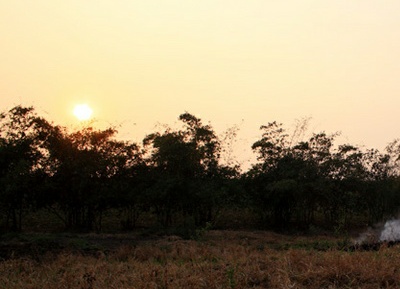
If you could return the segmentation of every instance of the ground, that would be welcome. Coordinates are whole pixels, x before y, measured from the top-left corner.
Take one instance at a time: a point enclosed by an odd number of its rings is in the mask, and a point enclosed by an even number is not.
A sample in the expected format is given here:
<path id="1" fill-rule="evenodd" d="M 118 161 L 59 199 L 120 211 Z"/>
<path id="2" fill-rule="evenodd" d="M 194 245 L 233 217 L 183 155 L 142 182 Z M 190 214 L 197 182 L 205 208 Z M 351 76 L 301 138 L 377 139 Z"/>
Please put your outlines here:
<path id="1" fill-rule="evenodd" d="M 264 231 L 210 231 L 198 235 L 196 239 L 185 240 L 176 236 L 161 236 L 147 235 L 139 232 L 127 234 L 23 234 L 3 236 L 0 245 L 0 288 L 14 289 L 21 288 L 38 288 L 42 289 L 65 288 L 84 289 L 127 288 L 162 288 L 166 289 L 183 288 L 205 288 L 209 289 L 228 288 L 305 288 L 309 289 L 324 288 L 336 289 L 341 288 L 400 288 L 400 251 L 398 246 L 381 246 L 372 250 L 348 250 L 351 246 L 350 239 L 326 235 L 287 235 Z"/>

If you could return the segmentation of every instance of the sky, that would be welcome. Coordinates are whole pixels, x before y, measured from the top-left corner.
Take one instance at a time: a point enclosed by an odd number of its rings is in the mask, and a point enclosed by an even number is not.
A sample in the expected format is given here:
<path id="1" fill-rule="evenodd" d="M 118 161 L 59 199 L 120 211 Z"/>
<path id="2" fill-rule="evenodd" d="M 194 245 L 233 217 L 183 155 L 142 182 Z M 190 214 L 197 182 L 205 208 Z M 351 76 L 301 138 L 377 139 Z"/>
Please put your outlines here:
<path id="1" fill-rule="evenodd" d="M 273 121 L 281 122 L 290 129 L 298 119 L 311 118 L 310 132 L 341 132 L 341 142 L 382 150 L 387 144 L 400 136 L 397 126 L 400 121 L 400 16 L 400 0 L 342 0 L 332 1 L 310 0 L 204 0 L 200 1 L 182 0 L 95 0 L 56 0 L 10 1 L 0 0 L 0 111 L 5 111 L 16 105 L 34 106 L 39 114 L 59 125 L 76 128 L 80 125 L 73 115 L 73 106 L 86 102 L 93 110 L 94 124 L 100 126 L 119 126 L 121 139 L 141 141 L 145 135 L 154 131 L 158 123 L 174 125 L 179 115 L 188 112 L 211 124 L 218 133 L 223 133 L 227 128 L 237 125 L 240 129 L 235 150 L 236 160 L 245 165 L 251 162 L 251 144 L 261 137 L 260 126 Z"/>

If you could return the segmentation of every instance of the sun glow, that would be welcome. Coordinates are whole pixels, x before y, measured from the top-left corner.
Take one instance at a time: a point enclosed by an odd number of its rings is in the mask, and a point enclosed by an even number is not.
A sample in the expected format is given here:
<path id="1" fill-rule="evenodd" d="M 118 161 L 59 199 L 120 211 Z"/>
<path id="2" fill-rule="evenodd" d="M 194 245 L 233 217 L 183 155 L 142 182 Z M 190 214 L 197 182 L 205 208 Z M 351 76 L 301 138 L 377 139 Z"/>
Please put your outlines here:
<path id="1" fill-rule="evenodd" d="M 76 116 L 78 120 L 83 121 L 89 120 L 91 118 L 93 111 L 87 104 L 78 104 L 80 105 L 76 105 L 73 111 L 74 115 Z"/>

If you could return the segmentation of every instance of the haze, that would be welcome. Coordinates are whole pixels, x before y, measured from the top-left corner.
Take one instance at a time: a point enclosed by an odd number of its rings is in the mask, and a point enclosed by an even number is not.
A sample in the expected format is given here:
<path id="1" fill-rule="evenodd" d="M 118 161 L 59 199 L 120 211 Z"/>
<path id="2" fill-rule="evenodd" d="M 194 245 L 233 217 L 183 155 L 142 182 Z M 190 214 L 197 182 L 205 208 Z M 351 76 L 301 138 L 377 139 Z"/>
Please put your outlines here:
<path id="1" fill-rule="evenodd" d="M 173 124 L 181 113 L 187 111 L 211 123 L 218 133 L 235 124 L 240 124 L 241 132 L 238 141 L 242 143 L 237 152 L 239 159 L 247 159 L 252 142 L 260 136 L 259 126 L 275 120 L 290 127 L 297 118 L 312 117 L 312 131 L 341 132 L 346 142 L 382 149 L 387 143 L 400 136 L 396 125 L 400 120 L 399 108 L 400 42 L 400 1 L 294 1 L 270 1 L 266 0 L 232 1 L 213 0 L 197 1 L 122 1 L 70 1 L 38 0 L 34 1 L 0 1 L 0 107 L 2 111 L 18 104 L 35 106 L 38 112 L 58 124 L 69 126 L 77 125 L 71 110 L 77 103 L 85 103 L 90 105 L 99 124 L 120 124 L 122 137 L 138 141 L 151 132 L 157 122 Z"/>

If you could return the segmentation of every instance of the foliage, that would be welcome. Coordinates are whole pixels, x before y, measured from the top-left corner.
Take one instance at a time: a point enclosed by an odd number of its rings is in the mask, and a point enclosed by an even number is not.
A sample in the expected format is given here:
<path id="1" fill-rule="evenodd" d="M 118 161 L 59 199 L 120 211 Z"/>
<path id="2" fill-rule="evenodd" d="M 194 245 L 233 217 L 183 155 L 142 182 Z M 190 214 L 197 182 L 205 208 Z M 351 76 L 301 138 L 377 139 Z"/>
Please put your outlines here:
<path id="1" fill-rule="evenodd" d="M 150 134 L 144 140 L 144 147 L 151 153 L 147 160 L 152 174 L 153 185 L 147 191 L 147 197 L 151 202 L 160 223 L 166 226 L 171 225 L 174 217 L 184 216 L 185 220 L 193 217 L 196 227 L 213 220 L 215 212 L 223 204 L 225 191 L 223 185 L 232 173 L 234 173 L 234 169 L 230 169 L 219 164 L 221 146 L 218 138 L 210 126 L 202 124 L 201 120 L 188 113 L 183 113 L 179 118 L 183 123 L 183 129 L 174 132 L 169 127 L 166 131 Z"/>
<path id="2" fill-rule="evenodd" d="M 279 123 L 274 122 L 262 127 L 262 138 L 253 144 L 252 148 L 258 155 L 258 162 L 247 174 L 247 189 L 264 223 L 272 223 L 275 228 L 287 228 L 296 224 L 304 228 L 317 224 L 314 216 L 324 214 L 326 224 L 331 224 L 331 229 L 342 230 L 351 220 L 355 215 L 369 214 L 368 222 L 377 221 L 398 209 L 398 199 L 393 194 L 395 190 L 392 184 L 395 178 L 393 166 L 389 166 L 391 158 L 387 155 L 381 155 L 377 150 L 370 150 L 364 153 L 357 146 L 347 145 L 334 146 L 334 141 L 336 134 L 328 135 L 324 132 L 312 135 L 308 140 L 295 142 L 294 137 L 290 137 Z M 391 152 L 395 151 L 392 146 Z"/>
<path id="3" fill-rule="evenodd" d="M 15 231 L 21 230 L 23 214 L 31 202 L 35 201 L 35 183 L 41 181 L 43 166 L 42 159 L 46 156 L 41 146 L 43 139 L 41 134 L 42 128 L 48 125 L 46 121 L 35 114 L 32 107 L 24 108 L 26 107 L 16 106 L 7 112 L 0 114 L 0 206 L 5 217 L 5 227 Z"/>
<path id="4" fill-rule="evenodd" d="M 139 221 L 146 216 L 147 226 L 180 231 L 187 237 L 193 237 L 204 228 L 215 225 L 222 210 L 252 211 L 258 214 L 262 227 L 284 230 L 317 228 L 321 226 L 339 233 L 345 231 L 356 218 L 369 225 L 397 215 L 400 204 L 400 183 L 399 172 L 400 146 L 398 140 L 392 141 L 384 152 L 373 149 L 365 150 L 350 144 L 335 145 L 337 134 L 313 133 L 306 137 L 308 119 L 298 122 L 292 134 L 288 133 L 281 123 L 273 122 L 261 126 L 261 137 L 252 146 L 258 161 L 247 173 L 241 173 L 238 166 L 232 159 L 224 160 L 221 156 L 235 137 L 237 128 L 232 128 L 221 140 L 210 124 L 204 124 L 200 118 L 186 112 L 179 116 L 181 127 L 177 129 L 167 128 L 147 135 L 141 145 L 116 139 L 117 131 L 112 127 L 100 130 L 87 126 L 71 132 L 66 128 L 54 125 L 36 114 L 33 107 L 16 106 L 10 110 L 0 114 L 0 230 L 5 231 L 19 231 L 23 229 L 25 216 L 37 210 L 47 210 L 62 221 L 66 230 L 93 231 L 102 232 L 104 220 L 110 221 L 111 216 L 117 218 L 117 224 L 124 230 L 131 230 L 137 227 Z"/>

